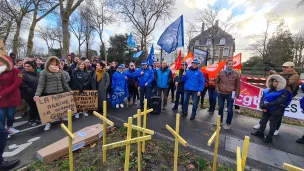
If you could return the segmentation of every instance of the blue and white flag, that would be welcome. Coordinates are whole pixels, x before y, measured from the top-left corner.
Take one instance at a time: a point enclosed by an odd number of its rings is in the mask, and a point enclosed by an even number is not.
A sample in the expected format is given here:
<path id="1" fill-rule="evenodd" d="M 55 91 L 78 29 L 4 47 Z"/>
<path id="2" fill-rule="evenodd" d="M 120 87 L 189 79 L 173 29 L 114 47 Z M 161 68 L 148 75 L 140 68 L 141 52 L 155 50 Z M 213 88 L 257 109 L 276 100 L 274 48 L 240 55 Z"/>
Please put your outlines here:
<path id="1" fill-rule="evenodd" d="M 143 49 L 142 51 L 136 52 L 133 54 L 133 58 L 137 58 L 141 56 L 143 52 Z"/>
<path id="2" fill-rule="evenodd" d="M 148 57 L 148 65 L 154 65 L 154 60 L 155 62 L 154 57 L 154 47 L 153 44 L 150 50 L 150 53 Z"/>
<path id="3" fill-rule="evenodd" d="M 136 43 L 134 38 L 132 34 L 133 33 L 131 33 L 128 38 L 127 42 L 130 47 L 135 48 L 136 48 Z"/>
<path id="4" fill-rule="evenodd" d="M 170 53 L 175 50 L 178 47 L 184 46 L 184 32 L 183 19 L 183 15 L 182 15 L 170 25 L 166 28 L 166 29 L 162 34 L 157 44 L 168 53 Z"/>

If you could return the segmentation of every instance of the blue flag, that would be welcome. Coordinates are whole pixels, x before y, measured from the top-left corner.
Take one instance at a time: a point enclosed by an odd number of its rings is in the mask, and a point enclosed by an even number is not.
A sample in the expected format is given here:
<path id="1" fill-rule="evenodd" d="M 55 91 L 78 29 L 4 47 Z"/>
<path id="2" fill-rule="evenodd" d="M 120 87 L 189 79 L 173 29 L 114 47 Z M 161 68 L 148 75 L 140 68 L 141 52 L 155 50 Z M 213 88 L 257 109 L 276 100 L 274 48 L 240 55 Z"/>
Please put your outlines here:
<path id="1" fill-rule="evenodd" d="M 154 60 L 155 62 L 154 57 L 154 47 L 153 44 L 150 50 L 150 53 L 148 57 L 148 65 L 154 65 Z"/>
<path id="2" fill-rule="evenodd" d="M 183 19 L 183 15 L 182 15 L 170 25 L 168 26 L 159 39 L 157 44 L 168 53 L 170 53 L 175 50 L 178 47 L 184 46 L 184 32 Z"/>
<path id="3" fill-rule="evenodd" d="M 133 33 L 131 33 L 128 38 L 127 42 L 130 47 L 135 48 L 136 48 L 136 43 L 134 38 L 132 34 Z"/>
<path id="4" fill-rule="evenodd" d="M 143 52 L 143 49 L 142 51 L 136 52 L 133 54 L 133 58 L 137 58 L 141 56 Z"/>

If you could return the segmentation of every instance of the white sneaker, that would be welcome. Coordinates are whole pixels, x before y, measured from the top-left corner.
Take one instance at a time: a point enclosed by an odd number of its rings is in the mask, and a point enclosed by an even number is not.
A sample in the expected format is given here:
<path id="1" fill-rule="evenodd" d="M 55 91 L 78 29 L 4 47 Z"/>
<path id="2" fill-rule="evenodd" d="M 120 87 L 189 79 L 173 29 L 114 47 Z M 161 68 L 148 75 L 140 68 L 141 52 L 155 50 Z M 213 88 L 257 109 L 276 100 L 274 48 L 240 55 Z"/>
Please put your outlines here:
<path id="1" fill-rule="evenodd" d="M 116 108 L 118 109 L 119 108 L 119 104 L 116 104 Z"/>
<path id="2" fill-rule="evenodd" d="M 274 136 L 280 135 L 279 134 L 279 130 L 277 130 L 274 132 Z"/>
<path id="3" fill-rule="evenodd" d="M 19 133 L 21 131 L 14 129 L 16 128 L 11 127 L 8 129 L 8 133 L 12 135 L 15 134 Z"/>
<path id="4" fill-rule="evenodd" d="M 228 111 L 226 107 L 225 110 L 226 113 Z"/>
<path id="5" fill-rule="evenodd" d="M 78 119 L 79 117 L 79 113 L 77 113 L 76 115 L 75 113 L 75 118 Z"/>
<path id="6" fill-rule="evenodd" d="M 260 128 L 260 124 L 258 124 L 253 127 L 255 129 L 259 129 Z"/>
<path id="7" fill-rule="evenodd" d="M 8 135 L 7 139 L 8 139 L 12 136 Z"/>
<path id="8" fill-rule="evenodd" d="M 46 123 L 44 130 L 44 131 L 48 131 L 50 129 L 51 125 L 51 123 Z"/>
<path id="9" fill-rule="evenodd" d="M 84 112 L 84 114 L 83 112 L 84 116 L 86 116 L 87 118 L 88 114 L 89 113 Z"/>
<path id="10" fill-rule="evenodd" d="M 65 117 L 64 116 L 63 121 L 68 121 L 68 119 L 69 118 Z"/>
<path id="11" fill-rule="evenodd" d="M 231 126 L 227 124 L 226 124 L 223 126 L 225 130 L 230 130 L 231 128 Z"/>
<path id="12" fill-rule="evenodd" d="M 121 103 L 120 106 L 122 109 L 124 107 L 123 103 Z"/>
<path id="13" fill-rule="evenodd" d="M 240 109 L 235 109 L 235 113 L 240 114 L 241 113 Z"/>

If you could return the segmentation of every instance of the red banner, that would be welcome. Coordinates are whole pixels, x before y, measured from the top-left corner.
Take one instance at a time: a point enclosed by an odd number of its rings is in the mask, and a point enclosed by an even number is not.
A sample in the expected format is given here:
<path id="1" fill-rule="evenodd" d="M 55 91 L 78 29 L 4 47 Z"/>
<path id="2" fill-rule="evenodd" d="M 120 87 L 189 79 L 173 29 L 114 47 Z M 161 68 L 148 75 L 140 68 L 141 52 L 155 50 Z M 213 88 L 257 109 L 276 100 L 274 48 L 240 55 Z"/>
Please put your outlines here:
<path id="1" fill-rule="evenodd" d="M 259 109 L 260 95 L 262 89 L 258 87 L 252 85 L 241 81 L 240 91 L 240 95 L 238 99 L 235 101 L 235 105 L 243 106 L 244 107 L 253 109 L 257 110 Z"/>

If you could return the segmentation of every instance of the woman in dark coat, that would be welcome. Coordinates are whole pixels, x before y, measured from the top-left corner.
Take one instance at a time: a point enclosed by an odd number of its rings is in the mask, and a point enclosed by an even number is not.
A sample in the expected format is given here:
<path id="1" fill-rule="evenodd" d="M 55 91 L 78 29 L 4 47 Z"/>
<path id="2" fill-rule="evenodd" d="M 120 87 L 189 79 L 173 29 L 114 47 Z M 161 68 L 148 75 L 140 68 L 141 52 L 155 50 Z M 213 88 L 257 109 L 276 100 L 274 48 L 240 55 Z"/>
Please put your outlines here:
<path id="1" fill-rule="evenodd" d="M 80 62 L 79 62 L 76 68 L 72 73 L 72 89 L 75 90 L 79 90 L 81 94 L 83 91 L 84 90 L 90 90 L 91 88 L 91 74 L 88 70 L 85 64 L 86 63 L 82 61 Z M 87 116 L 89 115 L 85 112 L 86 110 L 85 108 L 84 110 L 84 115 Z M 75 115 L 75 118 L 79 118 L 79 113 Z"/>
<path id="2" fill-rule="evenodd" d="M 30 108 L 29 111 L 30 116 L 29 117 L 29 123 L 31 126 L 35 126 L 40 123 L 40 119 L 38 110 L 35 102 L 33 99 L 34 96 L 38 85 L 39 79 L 39 75 L 37 71 L 36 64 L 34 61 L 28 61 L 24 63 L 23 79 L 22 83 L 19 88 L 21 93 L 22 99 L 24 99 Z"/>
<path id="3" fill-rule="evenodd" d="M 96 65 L 96 70 L 93 75 L 91 83 L 92 90 L 98 90 L 98 111 L 101 112 L 103 107 L 103 101 L 106 101 L 107 97 L 107 91 L 110 84 L 110 79 L 109 75 L 106 71 L 106 67 L 104 63 L 102 62 L 98 62 Z"/>

